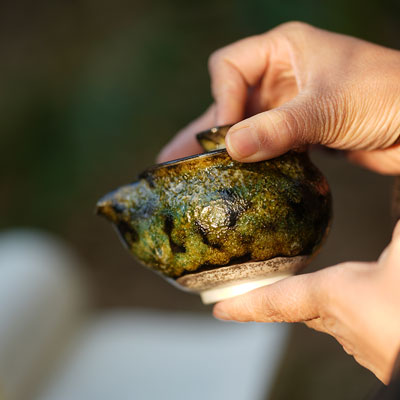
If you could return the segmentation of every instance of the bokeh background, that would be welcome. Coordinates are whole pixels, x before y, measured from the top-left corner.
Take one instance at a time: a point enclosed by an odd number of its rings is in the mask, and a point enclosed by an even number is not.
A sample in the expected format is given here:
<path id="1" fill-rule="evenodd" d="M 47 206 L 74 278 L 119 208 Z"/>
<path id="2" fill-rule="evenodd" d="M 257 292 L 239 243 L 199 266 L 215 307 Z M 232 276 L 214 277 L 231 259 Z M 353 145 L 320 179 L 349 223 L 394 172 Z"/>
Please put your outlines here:
<path id="1" fill-rule="evenodd" d="M 395 1 L 301 0 L 206 1 L 116 0 L 112 1 L 76 0 L 29 1 L 22 0 L 0 2 L 0 228 L 33 227 L 55 233 L 71 244 L 85 262 L 84 272 L 91 287 L 95 308 L 100 310 L 118 308 L 147 307 L 209 313 L 212 309 L 201 304 L 199 298 L 179 291 L 136 263 L 122 247 L 109 224 L 94 215 L 94 205 L 99 197 L 117 186 L 134 180 L 138 173 L 151 164 L 162 147 L 179 129 L 203 111 L 211 101 L 207 63 L 208 55 L 218 48 L 246 36 L 263 32 L 285 21 L 301 20 L 326 29 L 357 36 L 389 47 L 400 48 L 399 3 Z M 335 219 L 329 241 L 309 270 L 352 259 L 374 260 L 389 240 L 392 226 L 389 209 L 392 178 L 375 175 L 348 164 L 344 158 L 318 152 L 313 158 L 331 183 L 335 204 Z M 361 399 L 378 386 L 377 380 L 348 356 L 333 339 L 299 326 L 294 326 L 273 388 L 272 399 Z"/>

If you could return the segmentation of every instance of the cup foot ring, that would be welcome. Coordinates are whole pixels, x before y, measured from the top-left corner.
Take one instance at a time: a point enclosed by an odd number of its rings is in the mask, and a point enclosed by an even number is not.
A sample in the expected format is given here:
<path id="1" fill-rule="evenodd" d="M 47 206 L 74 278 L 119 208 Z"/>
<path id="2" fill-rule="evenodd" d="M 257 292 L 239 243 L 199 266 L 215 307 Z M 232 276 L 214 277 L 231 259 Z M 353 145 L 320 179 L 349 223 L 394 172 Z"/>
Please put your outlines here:
<path id="1" fill-rule="evenodd" d="M 171 282 L 184 290 L 200 294 L 203 303 L 209 304 L 245 293 L 256 288 L 270 284 L 292 275 L 307 265 L 311 261 L 311 256 L 297 256 L 293 257 L 277 257 L 263 261 L 256 261 L 221 267 L 200 272 L 189 273 Z"/>
<path id="2" fill-rule="evenodd" d="M 247 282 L 234 284 L 229 286 L 219 287 L 207 290 L 200 292 L 201 299 L 204 304 L 211 304 L 233 297 L 243 294 L 260 287 L 266 286 L 293 275 L 294 274 L 277 274 L 266 278 Z"/>

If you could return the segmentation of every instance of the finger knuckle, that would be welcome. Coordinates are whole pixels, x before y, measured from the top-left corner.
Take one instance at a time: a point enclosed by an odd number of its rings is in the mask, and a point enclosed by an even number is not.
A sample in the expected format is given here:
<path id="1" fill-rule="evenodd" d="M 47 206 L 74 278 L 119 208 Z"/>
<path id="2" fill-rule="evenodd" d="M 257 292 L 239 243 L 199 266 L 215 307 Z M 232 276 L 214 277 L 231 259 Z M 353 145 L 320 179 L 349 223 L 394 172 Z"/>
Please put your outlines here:
<path id="1" fill-rule="evenodd" d="M 318 307 L 320 315 L 326 317 L 331 314 L 333 308 L 336 301 L 336 292 L 335 287 L 337 287 L 338 275 L 336 268 L 326 268 L 317 272 L 314 276 L 315 299 L 318 299 Z"/>
<path id="2" fill-rule="evenodd" d="M 306 142 L 307 123 L 307 119 L 304 111 L 299 110 L 295 112 L 295 111 L 291 109 L 287 109 L 282 120 L 285 125 L 287 134 L 291 136 L 290 140 L 294 143 L 302 144 Z"/>
<path id="3" fill-rule="evenodd" d="M 214 70 L 221 62 L 223 58 L 224 49 L 223 48 L 217 50 L 212 53 L 211 54 L 208 59 L 208 67 L 210 71 Z"/>
<path id="4" fill-rule="evenodd" d="M 299 31 L 303 32 L 312 28 L 312 26 L 304 22 L 295 20 L 296 21 L 290 21 L 283 23 L 279 25 L 275 28 L 277 30 L 293 32 L 299 32 Z"/>
<path id="5" fill-rule="evenodd" d="M 254 118 L 251 131 L 252 137 L 254 141 L 257 145 L 259 149 L 267 148 L 279 139 L 282 133 L 282 125 L 276 121 L 276 115 L 277 111 L 264 112 L 260 117 Z"/>
<path id="6" fill-rule="evenodd" d="M 318 94 L 314 93 L 310 102 L 309 94 L 303 96 L 299 95 L 295 107 L 288 107 L 286 110 L 286 123 L 288 126 L 288 131 L 296 136 L 292 138 L 296 143 L 303 144 L 308 143 L 329 145 L 337 141 L 337 135 L 341 130 L 343 125 L 342 118 L 340 115 L 338 101 L 335 96 L 318 96 Z"/>
<path id="7" fill-rule="evenodd" d="M 268 145 L 269 138 L 265 131 L 265 128 L 259 124 L 256 124 L 253 130 L 252 129 L 253 138 L 255 142 L 259 146 L 257 147 L 262 148 Z M 269 134 L 275 135 L 275 128 L 274 124 L 271 124 L 271 126 L 269 130 Z M 270 117 L 266 116 L 267 120 Z"/>
<path id="8" fill-rule="evenodd" d="M 318 96 L 315 105 L 317 108 L 315 115 L 319 128 L 315 133 L 315 138 L 317 142 L 326 145 L 332 145 L 340 143 L 341 138 L 346 130 L 345 126 L 347 119 L 347 113 L 345 112 L 346 108 L 341 106 L 343 102 L 340 96 L 333 92 L 328 91 L 322 96 Z"/>
<path id="9" fill-rule="evenodd" d="M 208 67 L 210 72 L 216 71 L 217 70 L 223 66 L 224 66 L 230 62 L 230 56 L 232 55 L 232 51 L 235 47 L 236 43 L 233 43 L 233 44 L 226 46 L 214 51 L 209 57 L 208 60 Z"/>
<path id="10" fill-rule="evenodd" d="M 322 320 L 321 318 L 322 324 L 323 326 L 326 331 L 331 334 L 335 334 L 337 331 L 337 326 L 338 324 L 337 319 L 329 315 L 323 315 Z"/>

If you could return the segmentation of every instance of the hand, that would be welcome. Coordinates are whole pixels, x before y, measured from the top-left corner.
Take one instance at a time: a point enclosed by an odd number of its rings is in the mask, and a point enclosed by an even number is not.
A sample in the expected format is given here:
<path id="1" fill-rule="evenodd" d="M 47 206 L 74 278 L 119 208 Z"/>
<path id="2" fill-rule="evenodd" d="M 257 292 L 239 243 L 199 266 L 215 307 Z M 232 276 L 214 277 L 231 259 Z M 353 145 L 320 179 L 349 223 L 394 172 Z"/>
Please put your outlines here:
<path id="1" fill-rule="evenodd" d="M 292 148 L 306 144 L 319 144 L 336 149 L 345 150 L 350 159 L 378 172 L 400 175 L 400 52 L 349 37 L 324 31 L 298 22 L 282 25 L 264 34 L 245 39 L 219 50 L 210 57 L 209 66 L 213 96 L 215 101 L 203 115 L 180 132 L 159 156 L 159 162 L 201 152 L 193 137 L 195 133 L 213 126 L 236 123 L 229 131 L 226 140 L 227 150 L 233 158 L 243 162 L 259 161 L 277 156 Z M 270 322 L 274 321 L 305 322 L 308 326 L 334 336 L 357 361 L 372 371 L 384 382 L 388 382 L 393 363 L 400 346 L 400 227 L 398 223 L 391 243 L 376 263 L 345 263 L 310 274 L 293 277 L 216 305 L 214 311 L 215 316 L 221 319 Z"/>
<path id="2" fill-rule="evenodd" d="M 400 139 L 400 52 L 376 45 L 354 38 L 321 30 L 302 23 L 292 22 L 281 25 L 264 34 L 246 38 L 219 50 L 210 57 L 209 66 L 214 103 L 205 114 L 182 131 L 160 154 L 159 162 L 201 152 L 194 139 L 194 133 L 213 126 L 239 122 L 231 128 L 226 138 L 227 150 L 234 159 L 245 162 L 252 162 L 274 157 L 302 144 L 321 144 L 329 147 L 348 151 L 349 158 L 378 172 L 389 174 L 400 174 L 400 143 L 395 145 Z"/>
<path id="3" fill-rule="evenodd" d="M 304 322 L 310 327 L 334 336 L 347 353 L 353 355 L 358 362 L 370 370 L 384 383 L 388 383 L 396 356 L 400 349 L 400 221 L 394 231 L 391 243 L 382 254 L 377 262 L 348 262 L 312 273 L 287 278 L 274 284 L 254 290 L 246 294 L 218 303 L 214 308 L 214 316 L 225 320 L 269 322 Z"/>

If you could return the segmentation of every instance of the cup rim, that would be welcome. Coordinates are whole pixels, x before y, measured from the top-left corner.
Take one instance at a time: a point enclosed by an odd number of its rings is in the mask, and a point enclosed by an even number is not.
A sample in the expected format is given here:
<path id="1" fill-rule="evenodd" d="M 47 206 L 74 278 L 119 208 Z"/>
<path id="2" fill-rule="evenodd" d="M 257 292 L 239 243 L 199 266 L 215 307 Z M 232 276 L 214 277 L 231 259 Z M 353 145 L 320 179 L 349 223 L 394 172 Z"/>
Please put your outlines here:
<path id="1" fill-rule="evenodd" d="M 226 149 L 218 149 L 216 150 L 212 150 L 202 153 L 200 153 L 180 158 L 168 161 L 161 163 L 155 164 L 149 167 L 142 172 L 144 173 L 149 172 L 162 168 L 180 164 L 189 161 L 193 159 L 202 158 L 209 156 L 214 156 L 212 155 L 218 154 L 227 153 Z"/>
<path id="2" fill-rule="evenodd" d="M 149 167 L 142 172 L 144 173 L 152 171 L 160 168 L 172 166 L 184 162 L 191 160 L 191 159 L 204 157 L 210 155 L 227 152 L 226 149 L 217 149 L 215 150 L 211 150 L 196 154 L 175 159 L 160 163 L 155 164 Z M 227 124 L 225 125 L 221 125 L 212 127 L 208 129 L 198 132 L 194 137 L 198 138 L 208 133 L 214 133 L 214 132 L 228 127 L 230 128 L 233 124 Z"/>

